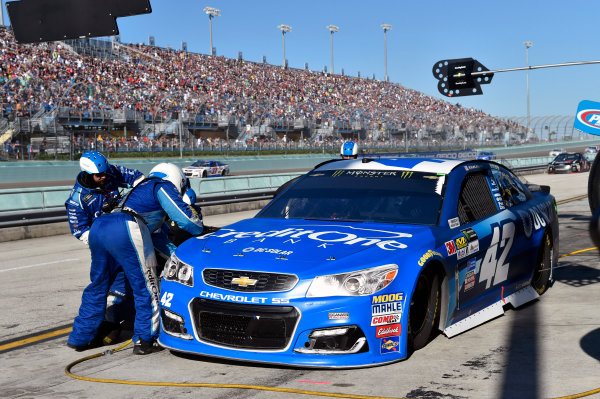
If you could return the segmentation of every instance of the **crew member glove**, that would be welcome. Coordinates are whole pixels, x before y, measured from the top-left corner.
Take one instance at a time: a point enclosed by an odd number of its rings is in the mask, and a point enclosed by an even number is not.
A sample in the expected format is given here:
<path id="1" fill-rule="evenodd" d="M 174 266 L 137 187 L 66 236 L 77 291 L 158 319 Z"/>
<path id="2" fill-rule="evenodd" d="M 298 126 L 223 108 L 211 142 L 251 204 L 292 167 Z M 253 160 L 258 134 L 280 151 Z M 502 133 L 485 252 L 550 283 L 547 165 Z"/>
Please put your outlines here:
<path id="1" fill-rule="evenodd" d="M 88 243 L 89 237 L 88 239 L 89 234 L 89 230 L 85 232 L 79 237 L 79 240 L 83 242 L 86 246 L 89 246 L 89 241 Z"/>

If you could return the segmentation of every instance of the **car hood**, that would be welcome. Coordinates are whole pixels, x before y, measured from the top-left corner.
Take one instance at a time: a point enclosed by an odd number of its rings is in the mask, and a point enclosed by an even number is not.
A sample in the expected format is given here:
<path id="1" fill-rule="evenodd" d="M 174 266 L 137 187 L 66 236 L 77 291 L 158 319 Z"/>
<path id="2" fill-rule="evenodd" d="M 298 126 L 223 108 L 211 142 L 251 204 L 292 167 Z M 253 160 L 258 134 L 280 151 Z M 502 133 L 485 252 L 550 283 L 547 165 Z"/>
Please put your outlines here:
<path id="1" fill-rule="evenodd" d="M 431 227 L 393 224 L 271 219 L 254 218 L 245 220 L 222 228 L 215 233 L 190 239 L 177 249 L 176 254 L 181 260 L 191 265 L 206 268 L 214 268 L 279 272 L 290 272 L 307 277 L 325 273 L 351 271 L 388 263 L 397 263 L 414 259 L 415 266 L 419 257 L 428 249 L 432 249 L 434 242 Z"/>

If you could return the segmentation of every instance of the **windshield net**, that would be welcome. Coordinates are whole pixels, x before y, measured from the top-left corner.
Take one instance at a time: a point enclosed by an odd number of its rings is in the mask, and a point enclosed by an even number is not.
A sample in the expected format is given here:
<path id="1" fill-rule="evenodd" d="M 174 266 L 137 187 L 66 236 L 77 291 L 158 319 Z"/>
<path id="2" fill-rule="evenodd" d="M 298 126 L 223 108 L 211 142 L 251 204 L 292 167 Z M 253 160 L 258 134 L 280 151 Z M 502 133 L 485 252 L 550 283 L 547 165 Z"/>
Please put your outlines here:
<path id="1" fill-rule="evenodd" d="M 312 171 L 286 191 L 280 195 L 256 217 L 264 218 L 307 219 L 351 221 L 365 221 L 393 223 L 435 225 L 438 221 L 438 215 L 441 207 L 445 176 L 431 173 L 404 171 L 358 170 L 330 170 L 326 171 Z"/>

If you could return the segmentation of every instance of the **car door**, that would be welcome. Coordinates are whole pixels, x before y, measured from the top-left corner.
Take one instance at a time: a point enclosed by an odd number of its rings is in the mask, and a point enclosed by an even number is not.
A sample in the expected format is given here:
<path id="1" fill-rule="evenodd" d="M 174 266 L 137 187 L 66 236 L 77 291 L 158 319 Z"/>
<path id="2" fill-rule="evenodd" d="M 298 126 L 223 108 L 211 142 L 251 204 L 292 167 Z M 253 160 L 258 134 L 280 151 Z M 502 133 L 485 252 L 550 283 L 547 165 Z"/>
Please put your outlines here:
<path id="1" fill-rule="evenodd" d="M 455 242 L 457 249 L 457 262 L 456 283 L 458 303 L 458 310 L 470 313 L 492 304 L 501 298 L 503 286 L 508 278 L 511 267 L 514 240 L 518 224 L 518 217 L 508 210 L 508 206 L 502 194 L 501 189 L 490 168 L 466 175 L 459 194 L 458 213 L 461 224 L 461 233 L 465 238 L 459 237 Z M 466 250 L 458 249 L 465 246 Z"/>

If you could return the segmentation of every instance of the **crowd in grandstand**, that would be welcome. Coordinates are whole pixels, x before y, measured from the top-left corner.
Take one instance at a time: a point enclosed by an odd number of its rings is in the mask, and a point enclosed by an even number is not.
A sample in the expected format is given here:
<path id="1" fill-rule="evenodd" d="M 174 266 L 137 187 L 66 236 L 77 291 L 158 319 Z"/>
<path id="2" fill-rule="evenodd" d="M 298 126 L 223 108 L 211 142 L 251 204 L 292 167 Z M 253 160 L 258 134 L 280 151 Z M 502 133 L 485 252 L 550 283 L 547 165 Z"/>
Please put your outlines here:
<path id="1" fill-rule="evenodd" d="M 5 117 L 30 116 L 41 109 L 50 110 L 57 106 L 67 106 L 82 110 L 105 109 L 133 109 L 154 115 L 176 111 L 205 115 L 233 115 L 239 117 L 244 125 L 258 125 L 266 119 L 275 120 L 284 118 L 316 120 L 326 124 L 337 120 L 360 121 L 372 128 L 387 122 L 403 123 L 405 127 L 439 126 L 460 126 L 463 131 L 470 127 L 477 131 L 499 127 L 514 129 L 518 124 L 492 117 L 479 110 L 469 109 L 428 96 L 395 83 L 296 69 L 284 69 L 279 66 L 190 53 L 139 44 L 131 45 L 127 57 L 97 58 L 79 55 L 62 42 L 31 45 L 16 45 L 11 30 L 3 27 L 0 31 L 0 104 Z"/>

